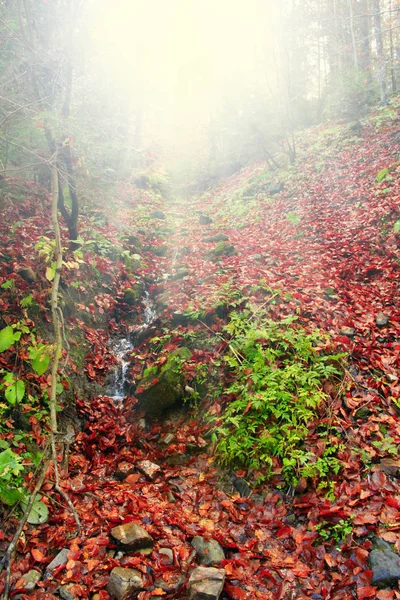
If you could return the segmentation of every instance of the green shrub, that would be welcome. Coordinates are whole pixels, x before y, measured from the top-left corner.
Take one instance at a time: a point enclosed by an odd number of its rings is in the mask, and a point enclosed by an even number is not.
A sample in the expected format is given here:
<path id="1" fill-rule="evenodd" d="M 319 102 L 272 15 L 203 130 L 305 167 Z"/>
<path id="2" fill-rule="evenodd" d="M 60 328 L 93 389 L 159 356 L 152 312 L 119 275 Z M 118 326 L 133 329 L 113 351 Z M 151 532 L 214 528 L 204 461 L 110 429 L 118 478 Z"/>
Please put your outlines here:
<path id="1" fill-rule="evenodd" d="M 317 456 L 305 446 L 309 424 L 318 418 L 318 408 L 326 396 L 321 385 L 329 379 L 340 378 L 341 374 L 336 365 L 344 355 L 323 355 L 317 347 L 326 344 L 319 332 L 308 333 L 296 323 L 297 317 L 291 316 L 276 323 L 263 315 L 254 320 L 256 309 L 232 313 L 226 331 L 230 336 L 229 353 L 226 359 L 231 369 L 232 383 L 225 391 L 232 399 L 226 406 L 223 415 L 214 431 L 217 458 L 223 465 L 246 466 L 249 470 L 261 472 L 260 479 L 266 479 L 272 475 L 279 459 L 286 482 L 294 486 L 301 477 L 317 477 L 322 481 L 330 471 L 339 472 L 340 464 L 328 443 L 322 455 Z"/>

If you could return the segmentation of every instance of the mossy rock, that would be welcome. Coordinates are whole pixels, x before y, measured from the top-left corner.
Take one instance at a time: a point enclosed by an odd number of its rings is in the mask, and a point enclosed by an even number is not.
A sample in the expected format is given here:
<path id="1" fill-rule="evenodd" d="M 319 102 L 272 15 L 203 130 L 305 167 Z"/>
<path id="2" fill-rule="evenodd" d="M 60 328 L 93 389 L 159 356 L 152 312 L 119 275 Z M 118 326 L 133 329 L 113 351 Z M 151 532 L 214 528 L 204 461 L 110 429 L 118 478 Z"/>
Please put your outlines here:
<path id="1" fill-rule="evenodd" d="M 157 256 L 162 257 L 166 256 L 166 255 L 168 251 L 168 247 L 165 245 L 161 245 L 159 246 L 147 246 L 143 249 L 150 252 L 151 252 Z"/>
<path id="2" fill-rule="evenodd" d="M 132 288 L 128 288 L 124 291 L 123 302 L 129 305 L 130 306 L 135 306 L 139 303 L 143 293 L 142 285 L 140 284 L 135 284 Z"/>
<path id="3" fill-rule="evenodd" d="M 158 417 L 167 409 L 175 405 L 184 396 L 184 377 L 182 373 L 182 364 L 191 358 L 192 354 L 188 348 L 180 348 L 170 353 L 167 361 L 160 369 L 158 373 L 149 375 L 138 382 L 136 391 L 136 395 L 139 400 L 139 407 L 150 417 Z"/>
<path id="4" fill-rule="evenodd" d="M 222 256 L 232 256 L 237 255 L 237 251 L 235 247 L 230 243 L 225 241 L 220 241 L 216 246 L 216 247 L 209 252 L 209 255 L 216 258 Z"/>
<path id="5" fill-rule="evenodd" d="M 140 255 L 138 254 L 132 254 L 126 251 L 122 254 L 122 259 L 124 263 L 128 270 L 132 272 L 136 271 L 142 267 L 142 259 Z"/>
<path id="6" fill-rule="evenodd" d="M 181 268 L 178 268 L 176 273 L 173 275 L 171 279 L 173 280 L 177 280 L 182 279 L 187 276 L 190 275 L 190 272 L 188 268 L 184 267 L 179 267 Z"/>

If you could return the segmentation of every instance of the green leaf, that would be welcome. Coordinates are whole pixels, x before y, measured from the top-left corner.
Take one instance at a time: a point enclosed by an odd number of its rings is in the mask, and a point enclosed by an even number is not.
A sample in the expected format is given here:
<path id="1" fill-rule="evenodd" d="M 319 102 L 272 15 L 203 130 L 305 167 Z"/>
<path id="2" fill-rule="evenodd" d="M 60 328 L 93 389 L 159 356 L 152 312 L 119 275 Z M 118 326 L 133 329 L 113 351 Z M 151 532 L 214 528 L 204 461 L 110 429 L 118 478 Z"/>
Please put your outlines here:
<path id="1" fill-rule="evenodd" d="M 297 213 L 293 212 L 289 212 L 286 216 L 286 220 L 294 224 L 294 225 L 298 225 L 301 221 L 301 218 Z"/>
<path id="2" fill-rule="evenodd" d="M 47 347 L 43 344 L 39 344 L 34 347 L 32 346 L 28 348 L 29 356 L 31 360 L 31 365 L 34 371 L 40 376 L 46 371 L 49 365 L 50 361 L 50 357 L 47 351 Z"/>
<path id="3" fill-rule="evenodd" d="M 0 483 L 0 501 L 4 504 L 9 505 L 7 506 L 12 506 L 16 504 L 20 501 L 26 498 L 25 494 L 19 489 L 14 488 L 5 486 L 6 485 Z"/>
<path id="4" fill-rule="evenodd" d="M 383 169 L 377 174 L 376 178 L 378 182 L 382 182 L 389 174 L 389 170 L 386 168 L 384 169 Z"/>
<path id="5" fill-rule="evenodd" d="M 46 273 L 45 275 L 47 280 L 51 282 L 54 279 L 56 271 L 55 268 L 51 267 L 47 267 L 46 269 Z"/>
<path id="6" fill-rule="evenodd" d="M 14 280 L 12 279 L 7 279 L 0 287 L 3 289 L 10 289 L 12 288 L 14 284 Z"/>
<path id="7" fill-rule="evenodd" d="M 23 470 L 23 466 L 20 464 L 22 459 L 19 455 L 15 453 L 9 448 L 0 453 L 0 480 L 9 479 L 11 475 L 17 475 Z"/>
<path id="8" fill-rule="evenodd" d="M 29 295 L 25 297 L 20 301 L 20 306 L 25 308 L 31 306 L 31 305 L 33 301 L 33 296 L 31 295 Z"/>
<path id="9" fill-rule="evenodd" d="M 35 500 L 33 504 L 32 508 L 28 516 L 27 521 L 30 524 L 38 525 L 44 523 L 48 520 L 49 513 L 47 505 L 40 500 Z M 21 503 L 25 510 L 28 504 L 28 502 L 25 498 Z"/>
<path id="10" fill-rule="evenodd" d="M 14 342 L 19 340 L 21 336 L 21 332 L 15 332 L 11 326 L 8 326 L 0 330 L 0 352 L 4 351 L 11 347 L 14 343 Z"/>
<path id="11" fill-rule="evenodd" d="M 394 225 L 393 230 L 396 234 L 397 233 L 400 231 L 400 220 L 397 220 L 395 224 Z"/>
<path id="12" fill-rule="evenodd" d="M 25 394 L 25 384 L 23 380 L 15 380 L 11 385 L 7 386 L 4 393 L 5 397 L 10 404 L 15 404 L 16 402 L 20 402 L 23 398 Z"/>

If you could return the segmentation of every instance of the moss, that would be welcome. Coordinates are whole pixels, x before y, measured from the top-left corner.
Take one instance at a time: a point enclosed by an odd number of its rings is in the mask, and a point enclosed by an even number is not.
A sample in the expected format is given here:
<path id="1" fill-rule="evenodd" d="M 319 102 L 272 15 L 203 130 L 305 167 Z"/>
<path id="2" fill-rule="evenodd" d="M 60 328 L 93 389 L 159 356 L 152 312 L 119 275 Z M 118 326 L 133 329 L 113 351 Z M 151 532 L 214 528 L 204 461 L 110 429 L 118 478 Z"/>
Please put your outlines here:
<path id="1" fill-rule="evenodd" d="M 133 306 L 137 305 L 140 301 L 141 297 L 143 293 L 143 287 L 139 282 L 132 287 L 126 289 L 124 293 L 123 300 L 127 305 Z"/>
<path id="2" fill-rule="evenodd" d="M 182 372 L 182 364 L 191 358 L 191 351 L 187 348 L 183 347 L 171 352 L 166 362 L 161 368 L 157 375 L 152 374 L 142 379 L 138 384 L 136 394 L 139 399 L 139 406 L 150 416 L 160 416 L 167 409 L 173 406 L 183 397 L 184 391 L 184 378 Z"/>
<path id="3" fill-rule="evenodd" d="M 213 257 L 228 256 L 232 256 L 237 255 L 237 251 L 235 247 L 230 243 L 225 241 L 219 241 L 215 248 L 211 250 L 209 254 Z"/>

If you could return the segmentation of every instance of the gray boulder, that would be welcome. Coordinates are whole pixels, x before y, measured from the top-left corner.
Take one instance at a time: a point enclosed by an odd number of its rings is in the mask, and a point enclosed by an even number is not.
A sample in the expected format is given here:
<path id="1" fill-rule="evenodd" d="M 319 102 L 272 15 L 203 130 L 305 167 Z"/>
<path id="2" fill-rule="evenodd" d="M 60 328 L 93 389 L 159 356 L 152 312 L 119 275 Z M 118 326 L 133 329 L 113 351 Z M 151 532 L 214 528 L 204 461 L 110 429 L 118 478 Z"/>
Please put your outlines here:
<path id="1" fill-rule="evenodd" d="M 213 221 L 214 220 L 210 217 L 206 215 L 200 215 L 199 219 L 199 223 L 202 225 L 207 225 L 212 223 Z"/>
<path id="2" fill-rule="evenodd" d="M 375 544 L 375 549 L 370 552 L 369 561 L 372 572 L 372 584 L 375 585 L 389 586 L 397 583 L 400 578 L 400 568 L 399 564 L 400 560 L 400 556 L 392 550 L 391 546 L 382 539 L 378 538 Z"/>

